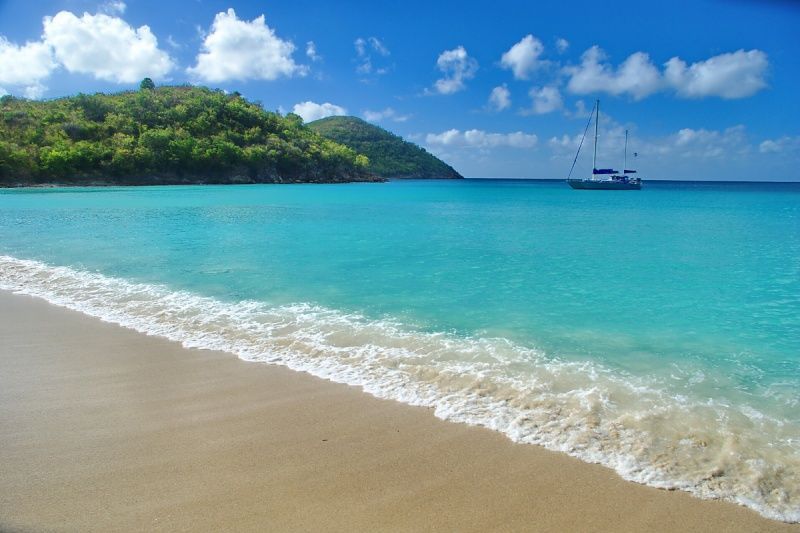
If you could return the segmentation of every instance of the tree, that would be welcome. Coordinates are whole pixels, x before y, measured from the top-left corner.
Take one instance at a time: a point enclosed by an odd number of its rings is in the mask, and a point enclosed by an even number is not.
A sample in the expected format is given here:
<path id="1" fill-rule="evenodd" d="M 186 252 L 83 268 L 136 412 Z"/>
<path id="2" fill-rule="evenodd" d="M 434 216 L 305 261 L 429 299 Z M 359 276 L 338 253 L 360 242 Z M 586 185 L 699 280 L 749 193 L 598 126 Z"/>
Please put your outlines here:
<path id="1" fill-rule="evenodd" d="M 139 85 L 140 90 L 155 90 L 155 85 L 151 78 L 147 77 L 141 81 L 140 86 Z"/>
<path id="2" fill-rule="evenodd" d="M 246 178 L 259 181 L 315 181 L 376 180 L 356 151 L 326 139 L 304 126 L 299 116 L 270 113 L 246 99 L 201 87 L 183 86 L 164 86 L 153 88 L 152 80 L 146 78 L 141 84 L 142 89 L 111 94 L 86 94 L 46 101 L 34 101 L 9 97 L 0 98 L 0 185 L 43 183 L 77 183 L 92 182 L 135 184 L 239 181 Z"/>

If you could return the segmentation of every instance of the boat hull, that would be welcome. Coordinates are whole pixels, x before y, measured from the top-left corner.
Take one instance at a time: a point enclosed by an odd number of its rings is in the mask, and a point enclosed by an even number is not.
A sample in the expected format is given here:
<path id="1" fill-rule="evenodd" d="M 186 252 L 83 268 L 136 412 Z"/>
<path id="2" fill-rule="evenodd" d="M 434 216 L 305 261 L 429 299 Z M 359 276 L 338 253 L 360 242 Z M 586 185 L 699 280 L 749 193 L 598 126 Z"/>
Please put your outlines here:
<path id="1" fill-rule="evenodd" d="M 590 190 L 641 190 L 641 182 L 612 181 L 610 180 L 585 180 L 571 179 L 566 181 L 573 189 Z"/>

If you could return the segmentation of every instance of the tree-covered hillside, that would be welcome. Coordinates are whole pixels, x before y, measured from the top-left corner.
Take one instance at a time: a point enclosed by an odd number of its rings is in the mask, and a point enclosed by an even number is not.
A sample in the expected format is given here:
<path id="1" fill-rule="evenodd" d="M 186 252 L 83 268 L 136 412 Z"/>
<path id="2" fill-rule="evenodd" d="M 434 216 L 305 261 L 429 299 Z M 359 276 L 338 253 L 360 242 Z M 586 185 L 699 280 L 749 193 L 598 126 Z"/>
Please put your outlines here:
<path id="1" fill-rule="evenodd" d="M 33 101 L 6 96 L 0 98 L 0 185 L 9 186 L 48 183 L 79 184 L 249 183 L 268 182 L 321 182 L 374 181 L 379 179 L 369 171 L 367 158 L 352 149 L 323 137 L 302 124 L 300 117 L 269 112 L 237 95 L 193 86 L 168 86 L 156 88 L 145 80 L 140 90 L 111 94 L 80 95 L 48 101 Z"/>
<path id="2" fill-rule="evenodd" d="M 332 116 L 309 123 L 309 127 L 326 137 L 347 146 L 369 158 L 369 170 L 380 176 L 387 178 L 463 178 L 453 168 L 415 144 L 408 142 L 390 132 L 355 117 Z"/>

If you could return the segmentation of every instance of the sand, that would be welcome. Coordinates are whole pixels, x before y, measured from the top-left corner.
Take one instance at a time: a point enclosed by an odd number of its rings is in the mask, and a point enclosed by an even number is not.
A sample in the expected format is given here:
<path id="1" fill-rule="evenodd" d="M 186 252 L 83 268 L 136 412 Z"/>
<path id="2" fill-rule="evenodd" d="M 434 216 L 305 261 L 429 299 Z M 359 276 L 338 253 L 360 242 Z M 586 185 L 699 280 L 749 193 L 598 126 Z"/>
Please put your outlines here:
<path id="1" fill-rule="evenodd" d="M 461 531 L 800 531 L 800 527 L 768 520 L 745 508 L 718 501 L 703 501 L 681 492 L 659 490 L 624 481 L 611 470 L 529 445 L 516 444 L 490 430 L 440 421 L 428 410 L 376 399 L 355 388 L 328 382 L 280 367 L 241 361 L 227 353 L 185 349 L 176 343 L 131 331 L 29 297 L 0 292 L 0 531 L 187 531 L 191 530 L 362 531 L 456 530 Z"/>

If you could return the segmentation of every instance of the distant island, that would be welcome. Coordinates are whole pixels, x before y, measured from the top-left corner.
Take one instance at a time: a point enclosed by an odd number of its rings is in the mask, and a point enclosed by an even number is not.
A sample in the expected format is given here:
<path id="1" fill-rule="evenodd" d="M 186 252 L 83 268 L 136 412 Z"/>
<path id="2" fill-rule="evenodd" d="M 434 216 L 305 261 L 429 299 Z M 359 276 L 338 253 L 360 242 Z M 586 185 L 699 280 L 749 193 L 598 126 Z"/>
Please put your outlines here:
<path id="1" fill-rule="evenodd" d="M 304 125 L 298 115 L 268 112 L 237 94 L 191 86 L 165 86 L 156 88 L 150 79 L 144 79 L 139 90 L 110 94 L 83 94 L 46 101 L 34 101 L 6 96 L 0 97 L 0 186 L 46 185 L 136 185 L 214 183 L 260 183 L 384 181 L 368 169 L 369 159 L 354 150 L 324 137 Z"/>
<path id="2" fill-rule="evenodd" d="M 270 183 L 328 183 L 385 181 L 389 177 L 461 178 L 456 171 L 421 148 L 382 129 L 352 117 L 333 117 L 305 125 L 298 115 L 271 112 L 235 93 L 188 85 L 156 87 L 150 79 L 144 79 L 138 90 L 109 94 L 83 94 L 46 101 L 34 101 L 6 95 L 0 98 L 0 187 L 59 185 L 132 185 Z"/>
<path id="3" fill-rule="evenodd" d="M 367 156 L 369 160 L 368 169 L 375 174 L 384 178 L 424 178 L 445 179 L 464 178 L 457 171 L 422 148 L 386 130 L 355 117 L 347 116 L 332 116 L 308 123 L 309 127 L 323 136 Z"/>

